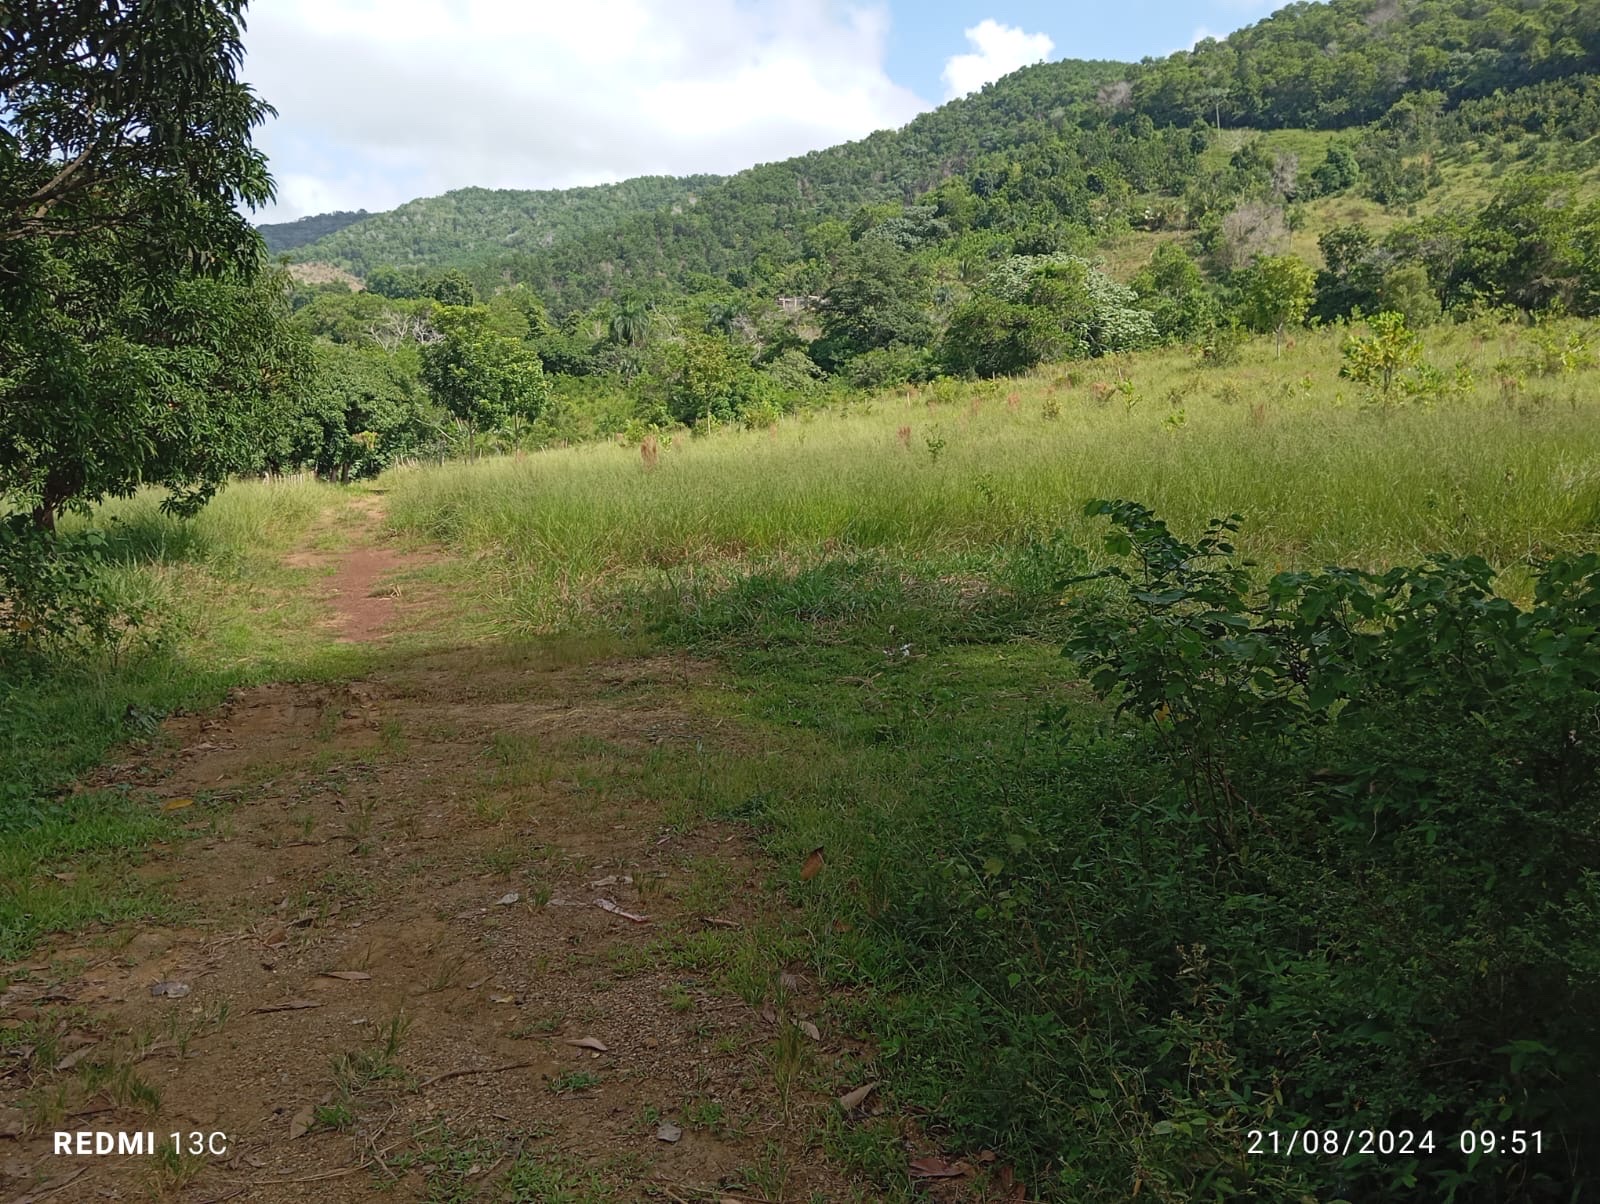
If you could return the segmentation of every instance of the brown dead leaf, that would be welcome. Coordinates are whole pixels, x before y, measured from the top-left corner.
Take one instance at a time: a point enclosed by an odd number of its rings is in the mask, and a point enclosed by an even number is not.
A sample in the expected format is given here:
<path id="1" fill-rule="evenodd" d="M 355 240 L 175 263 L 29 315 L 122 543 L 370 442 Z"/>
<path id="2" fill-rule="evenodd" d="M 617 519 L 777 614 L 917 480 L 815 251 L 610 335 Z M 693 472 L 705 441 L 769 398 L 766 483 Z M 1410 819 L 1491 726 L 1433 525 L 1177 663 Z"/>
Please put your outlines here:
<path id="1" fill-rule="evenodd" d="M 301 998 L 297 998 L 274 1004 L 266 1005 L 251 1009 L 255 1013 L 266 1013 L 312 1009 L 324 1006 L 319 1002 Z"/>
<path id="2" fill-rule="evenodd" d="M 306 1104 L 291 1119 L 289 1136 L 291 1140 L 297 1139 L 309 1131 L 315 1122 L 315 1109 L 313 1104 Z"/>
<path id="3" fill-rule="evenodd" d="M 939 1158 L 931 1156 L 912 1160 L 908 1165 L 908 1170 L 912 1178 L 925 1179 L 944 1179 L 965 1177 L 972 1173 L 972 1168 L 964 1162 L 948 1163 Z"/>
<path id="4" fill-rule="evenodd" d="M 727 929 L 736 929 L 740 928 L 740 924 L 734 921 L 716 917 L 707 916 L 703 916 L 701 921 L 709 926 Z"/>
<path id="5" fill-rule="evenodd" d="M 820 1041 L 820 1032 L 817 1026 L 812 1022 L 805 1020 L 797 1021 L 797 1026 L 806 1037 L 813 1041 Z"/>
<path id="6" fill-rule="evenodd" d="M 369 981 L 372 977 L 370 973 L 356 970 L 323 971 L 320 977 L 350 981 Z"/>
<path id="7" fill-rule="evenodd" d="M 839 1097 L 838 1103 L 842 1110 L 848 1113 L 853 1111 L 860 1107 L 875 1090 L 878 1085 L 875 1081 L 857 1088 Z"/>
<path id="8" fill-rule="evenodd" d="M 817 877 L 824 865 L 822 846 L 818 846 L 807 856 L 800 870 L 800 878 L 804 881 L 809 881 Z"/>
<path id="9" fill-rule="evenodd" d="M 270 948 L 278 948 L 287 945 L 289 938 L 287 928 L 280 924 L 275 926 L 261 938 L 263 945 Z"/>
<path id="10" fill-rule="evenodd" d="M 609 1052 L 608 1047 L 598 1039 L 592 1036 L 585 1036 L 577 1039 L 565 1039 L 563 1043 L 579 1048 L 600 1052 Z"/>

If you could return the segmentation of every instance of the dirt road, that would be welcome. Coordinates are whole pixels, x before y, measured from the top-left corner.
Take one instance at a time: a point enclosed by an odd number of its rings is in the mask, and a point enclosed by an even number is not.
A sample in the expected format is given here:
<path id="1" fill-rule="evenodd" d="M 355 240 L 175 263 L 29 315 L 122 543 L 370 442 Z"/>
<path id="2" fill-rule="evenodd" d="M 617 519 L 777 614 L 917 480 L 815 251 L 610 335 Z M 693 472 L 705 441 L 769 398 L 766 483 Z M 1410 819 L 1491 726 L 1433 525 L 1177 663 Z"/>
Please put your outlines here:
<path id="1" fill-rule="evenodd" d="M 750 738 L 703 705 L 715 688 L 713 667 L 674 655 L 625 656 L 607 639 L 459 647 L 430 627 L 428 590 L 406 579 L 428 557 L 402 553 L 382 536 L 381 510 L 368 501 L 345 549 L 296 553 L 326 595 L 329 639 L 372 644 L 375 669 L 347 684 L 277 684 L 237 692 L 217 712 L 177 717 L 88 784 L 126 784 L 149 806 L 183 813 L 189 838 L 156 848 L 138 872 L 173 922 L 117 924 L 57 937 L 34 953 L 0 1005 L 11 1038 L 0 1061 L 0 1198 L 38 1200 L 336 1201 L 377 1199 L 837 1201 L 880 1197 L 850 1181 L 821 1151 L 838 1084 L 863 1047 L 826 1027 L 819 990 L 803 961 L 774 961 L 772 938 L 792 917 L 742 832 L 672 814 L 651 788 L 651 767 L 664 751 Z M 208 1135 L 206 1152 L 67 1157 L 52 1152 L 55 1131 Z"/>

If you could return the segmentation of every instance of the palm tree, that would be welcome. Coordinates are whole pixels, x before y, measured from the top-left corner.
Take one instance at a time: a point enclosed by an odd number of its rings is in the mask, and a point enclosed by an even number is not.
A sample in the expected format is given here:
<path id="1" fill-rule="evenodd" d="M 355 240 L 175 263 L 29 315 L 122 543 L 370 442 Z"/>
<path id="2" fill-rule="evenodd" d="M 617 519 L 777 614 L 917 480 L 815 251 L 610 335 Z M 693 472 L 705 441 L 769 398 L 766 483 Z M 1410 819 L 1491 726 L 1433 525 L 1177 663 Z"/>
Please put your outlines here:
<path id="1" fill-rule="evenodd" d="M 654 315 L 648 303 L 636 295 L 631 294 L 620 299 L 614 307 L 610 318 L 609 333 L 612 341 L 622 345 L 642 347 L 648 343 L 655 326 Z"/>

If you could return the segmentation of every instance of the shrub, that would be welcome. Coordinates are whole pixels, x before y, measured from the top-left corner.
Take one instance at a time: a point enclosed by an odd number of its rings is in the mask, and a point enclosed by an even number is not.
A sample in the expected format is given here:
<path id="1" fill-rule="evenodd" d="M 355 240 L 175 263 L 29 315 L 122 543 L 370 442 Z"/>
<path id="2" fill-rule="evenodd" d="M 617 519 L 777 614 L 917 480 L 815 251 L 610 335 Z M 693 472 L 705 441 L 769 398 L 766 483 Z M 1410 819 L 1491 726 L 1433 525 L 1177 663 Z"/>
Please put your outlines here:
<path id="1" fill-rule="evenodd" d="M 1402 1168 L 1378 1160 L 1344 1159 L 1340 1196 L 1352 1199 L 1408 1199 L 1421 1183 L 1454 1200 L 1544 1200 L 1595 1182 L 1600 1106 L 1590 1087 L 1600 1072 L 1600 1038 L 1586 1019 L 1600 1008 L 1600 876 L 1593 867 L 1600 811 L 1600 556 L 1568 556 L 1537 567 L 1529 606 L 1495 594 L 1493 570 L 1482 559 L 1440 556 L 1379 574 L 1346 568 L 1278 574 L 1259 587 L 1230 544 L 1239 516 L 1215 521 L 1191 544 L 1137 503 L 1094 502 L 1089 511 L 1111 518 L 1114 564 L 1092 578 L 1111 590 L 1081 598 L 1068 651 L 1156 751 L 1168 784 L 1151 813 L 1202 850 L 1173 877 L 1140 853 L 1127 862 L 1169 944 L 1129 944 L 1154 959 L 1122 1006 L 1168 1020 L 1162 1046 L 1122 1052 L 1126 1062 L 1149 1065 L 1146 1106 L 1169 1138 L 1146 1157 L 1193 1182 L 1197 1165 L 1228 1166 L 1239 1132 L 1270 1098 L 1273 1128 L 1338 1115 L 1352 1126 L 1433 1130 L 1438 1146 Z M 1455 1139 L 1462 1129 L 1542 1129 L 1548 1160 L 1519 1165 L 1463 1158 Z M 1249 1169 L 1236 1161 L 1210 1182 L 1248 1179 Z"/>
<path id="2" fill-rule="evenodd" d="M 1389 399 L 1398 378 L 1420 360 L 1422 349 L 1420 337 L 1407 327 L 1404 317 L 1400 313 L 1386 312 L 1374 316 L 1369 323 L 1371 333 L 1367 336 L 1350 335 L 1341 348 L 1344 360 L 1340 375 L 1377 389 L 1385 400 Z"/>

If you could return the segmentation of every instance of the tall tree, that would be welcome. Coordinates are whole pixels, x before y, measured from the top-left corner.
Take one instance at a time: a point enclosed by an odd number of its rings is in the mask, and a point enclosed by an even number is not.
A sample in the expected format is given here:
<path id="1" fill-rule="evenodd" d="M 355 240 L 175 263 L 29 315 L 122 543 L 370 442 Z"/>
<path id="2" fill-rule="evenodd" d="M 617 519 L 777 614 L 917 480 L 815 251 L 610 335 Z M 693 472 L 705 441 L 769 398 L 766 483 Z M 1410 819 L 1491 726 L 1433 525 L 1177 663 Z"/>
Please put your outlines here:
<path id="1" fill-rule="evenodd" d="M 229 474 L 259 463 L 262 424 L 281 421 L 305 381 L 309 362 L 303 339 L 289 329 L 281 285 L 262 275 L 263 246 L 239 211 L 268 201 L 273 187 L 250 133 L 271 111 L 240 79 L 243 0 L 5 0 L 0 19 L 0 496 L 47 529 L 64 509 L 159 482 L 174 489 L 168 505 L 180 510 L 201 505 Z"/>

